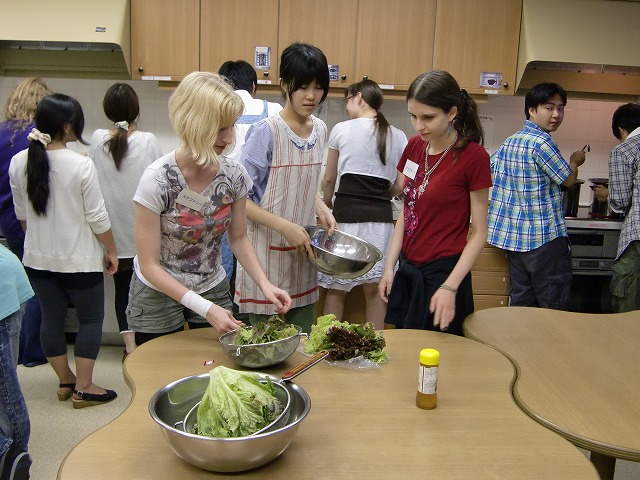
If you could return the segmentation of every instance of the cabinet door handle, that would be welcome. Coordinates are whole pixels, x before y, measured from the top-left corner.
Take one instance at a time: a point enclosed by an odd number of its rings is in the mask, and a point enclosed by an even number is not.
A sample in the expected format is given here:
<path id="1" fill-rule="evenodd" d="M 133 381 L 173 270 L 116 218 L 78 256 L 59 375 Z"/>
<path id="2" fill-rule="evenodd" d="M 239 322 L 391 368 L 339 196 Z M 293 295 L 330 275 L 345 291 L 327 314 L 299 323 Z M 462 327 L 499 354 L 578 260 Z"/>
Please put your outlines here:
<path id="1" fill-rule="evenodd" d="M 363 80 L 367 80 L 368 79 L 368 75 L 363 75 Z"/>
<path id="2" fill-rule="evenodd" d="M 139 73 L 142 73 L 143 71 L 143 67 L 141 66 L 139 66 L 137 70 L 138 70 Z"/>
<path id="3" fill-rule="evenodd" d="M 344 73 L 341 77 L 342 80 L 346 80 L 347 78 L 347 77 Z"/>
<path id="4" fill-rule="evenodd" d="M 269 75 L 269 73 L 270 72 L 267 71 L 263 72 L 263 76 L 266 77 L 270 76 Z"/>

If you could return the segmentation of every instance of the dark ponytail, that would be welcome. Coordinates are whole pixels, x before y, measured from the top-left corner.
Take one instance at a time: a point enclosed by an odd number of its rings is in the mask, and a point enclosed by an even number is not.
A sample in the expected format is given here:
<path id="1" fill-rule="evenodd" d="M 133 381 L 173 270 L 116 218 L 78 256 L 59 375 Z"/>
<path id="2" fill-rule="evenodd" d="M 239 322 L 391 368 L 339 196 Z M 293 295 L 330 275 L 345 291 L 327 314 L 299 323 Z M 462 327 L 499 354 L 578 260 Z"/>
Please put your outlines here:
<path id="1" fill-rule="evenodd" d="M 74 98 L 61 94 L 53 94 L 43 98 L 37 105 L 34 120 L 36 127 L 42 134 L 48 134 L 52 141 L 63 141 L 65 137 L 65 125 L 70 125 L 71 130 L 82 144 L 87 144 L 82 138 L 84 126 L 84 116 L 79 102 Z M 50 164 L 45 146 L 38 140 L 31 139 L 28 149 L 26 170 L 27 184 L 27 195 L 36 214 L 40 216 L 46 216 L 48 203 L 50 195 Z"/>
<path id="2" fill-rule="evenodd" d="M 454 148 L 456 150 L 462 150 L 472 141 L 480 144 L 484 143 L 483 129 L 478 115 L 476 103 L 465 90 L 460 88 L 457 82 L 450 73 L 438 70 L 432 70 L 417 77 L 410 86 L 406 96 L 407 101 L 413 99 L 420 103 L 439 108 L 448 113 L 455 106 L 458 111 L 452 125 L 459 135 L 459 139 Z"/>
<path id="3" fill-rule="evenodd" d="M 103 100 L 103 107 L 105 114 L 114 124 L 125 121 L 130 125 L 135 124 L 139 116 L 139 102 L 138 97 L 134 89 L 127 84 L 121 83 L 116 83 L 109 88 L 106 93 Z M 106 140 L 105 144 L 109 152 L 112 156 L 117 170 L 119 170 L 122 161 L 128 150 L 128 130 L 116 125 L 116 132 L 114 136 Z"/>
<path id="4" fill-rule="evenodd" d="M 39 140 L 30 140 L 28 148 L 28 159 L 26 169 L 27 184 L 26 186 L 28 199 L 31 201 L 33 209 L 38 216 L 46 216 L 47 205 L 50 193 L 49 175 L 50 171 L 50 166 L 45 146 Z"/>
<path id="5" fill-rule="evenodd" d="M 384 96 L 382 90 L 375 81 L 369 79 L 365 79 L 349 86 L 345 92 L 345 97 L 354 96 L 358 93 L 360 93 L 364 101 L 377 112 L 375 119 L 375 131 L 377 148 L 380 159 L 383 165 L 386 165 L 386 146 L 388 133 L 390 129 L 390 124 L 380 110 L 384 100 Z"/>

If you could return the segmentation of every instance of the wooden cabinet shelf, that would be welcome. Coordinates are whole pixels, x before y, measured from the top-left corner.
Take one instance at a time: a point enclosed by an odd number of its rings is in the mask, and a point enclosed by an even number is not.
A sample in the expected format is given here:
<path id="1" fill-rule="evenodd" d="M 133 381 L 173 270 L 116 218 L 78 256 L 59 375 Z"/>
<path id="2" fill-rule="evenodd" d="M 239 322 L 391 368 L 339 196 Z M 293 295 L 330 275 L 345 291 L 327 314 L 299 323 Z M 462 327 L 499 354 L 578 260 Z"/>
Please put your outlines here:
<path id="1" fill-rule="evenodd" d="M 438 0 L 437 7 L 433 68 L 449 71 L 456 79 L 462 88 L 473 94 L 485 94 L 489 92 L 505 95 L 514 95 L 522 5 L 522 0 Z M 502 83 L 487 87 L 480 85 L 481 72 L 496 72 L 502 74 Z"/>

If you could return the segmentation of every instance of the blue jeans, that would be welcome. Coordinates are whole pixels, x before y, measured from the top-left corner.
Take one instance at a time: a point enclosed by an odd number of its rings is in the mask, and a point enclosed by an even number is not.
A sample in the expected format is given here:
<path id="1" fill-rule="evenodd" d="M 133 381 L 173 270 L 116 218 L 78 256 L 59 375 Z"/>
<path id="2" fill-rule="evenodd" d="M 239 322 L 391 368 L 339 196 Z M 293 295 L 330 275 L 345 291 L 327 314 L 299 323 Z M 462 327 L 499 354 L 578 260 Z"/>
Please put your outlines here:
<path id="1" fill-rule="evenodd" d="M 21 309 L 5 318 L 0 320 L 0 457 L 11 447 L 13 452 L 27 451 L 30 432 L 30 422 L 26 404 L 20 388 L 16 367 L 17 363 L 21 323 L 25 305 L 23 304 Z"/>
<path id="2" fill-rule="evenodd" d="M 40 303 L 37 296 L 34 296 L 26 302 L 24 315 L 22 319 L 22 326 L 20 335 L 18 363 L 27 366 L 33 366 L 48 362 L 41 346 L 40 339 L 41 320 L 42 316 Z M 9 248 L 18 258 L 22 260 L 23 254 L 23 247 L 24 237 L 10 237 L 6 237 Z"/>

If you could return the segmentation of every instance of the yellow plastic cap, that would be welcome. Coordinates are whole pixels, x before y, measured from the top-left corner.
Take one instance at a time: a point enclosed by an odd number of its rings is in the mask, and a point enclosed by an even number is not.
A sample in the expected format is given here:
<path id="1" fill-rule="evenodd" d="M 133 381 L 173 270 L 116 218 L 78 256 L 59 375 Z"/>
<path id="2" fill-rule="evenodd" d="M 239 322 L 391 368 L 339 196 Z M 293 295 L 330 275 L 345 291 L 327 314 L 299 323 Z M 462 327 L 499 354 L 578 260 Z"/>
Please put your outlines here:
<path id="1" fill-rule="evenodd" d="M 440 356 L 439 351 L 431 348 L 427 348 L 420 351 L 419 360 L 421 364 L 426 365 L 439 365 L 439 358 Z"/>

